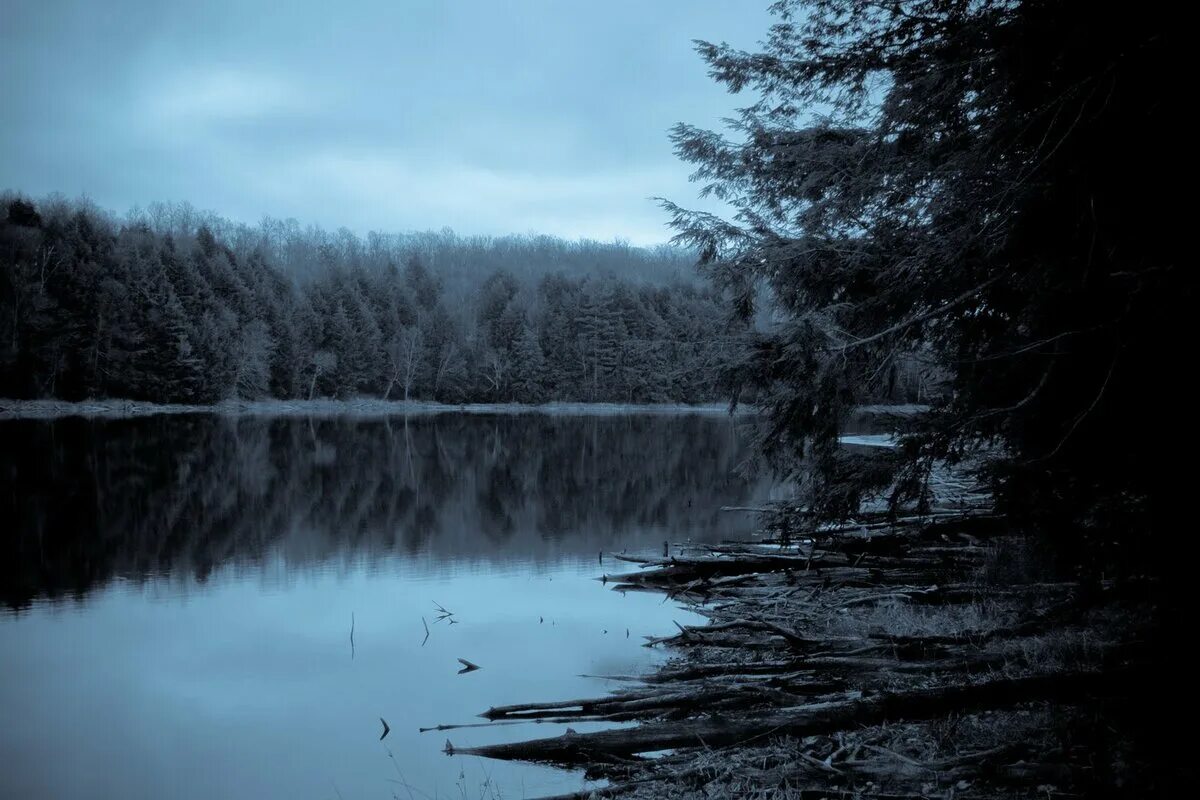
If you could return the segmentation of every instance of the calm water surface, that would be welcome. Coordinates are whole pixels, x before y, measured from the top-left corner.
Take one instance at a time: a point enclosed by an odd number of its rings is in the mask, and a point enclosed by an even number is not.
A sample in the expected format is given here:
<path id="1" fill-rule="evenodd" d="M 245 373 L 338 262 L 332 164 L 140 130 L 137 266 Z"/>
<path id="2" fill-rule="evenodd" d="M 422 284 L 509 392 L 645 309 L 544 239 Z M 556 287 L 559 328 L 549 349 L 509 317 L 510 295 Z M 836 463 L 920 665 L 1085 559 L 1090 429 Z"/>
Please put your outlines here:
<path id="1" fill-rule="evenodd" d="M 752 504 L 768 494 L 766 482 L 737 475 L 748 450 L 743 420 L 687 414 L 616 417 L 447 415 L 367 420 L 184 416 L 115 421 L 0 421 L 0 798 L 410 798 L 531 797 L 585 787 L 579 773 L 442 755 L 446 737 L 462 746 L 563 733 L 564 726 L 543 724 L 418 733 L 418 726 L 482 721 L 475 716 L 492 705 L 603 694 L 612 684 L 580 675 L 648 671 L 660 655 L 639 645 L 642 638 L 697 619 L 657 596 L 614 593 L 593 578 L 624 568 L 598 552 L 661 549 L 663 540 L 713 540 L 748 531 L 744 516 L 718 512 L 722 504 Z M 458 675 L 460 656 L 481 665 L 480 671 Z M 455 624 L 437 621 L 436 602 L 454 613 Z M 393 730 L 381 743 L 381 715 Z"/>

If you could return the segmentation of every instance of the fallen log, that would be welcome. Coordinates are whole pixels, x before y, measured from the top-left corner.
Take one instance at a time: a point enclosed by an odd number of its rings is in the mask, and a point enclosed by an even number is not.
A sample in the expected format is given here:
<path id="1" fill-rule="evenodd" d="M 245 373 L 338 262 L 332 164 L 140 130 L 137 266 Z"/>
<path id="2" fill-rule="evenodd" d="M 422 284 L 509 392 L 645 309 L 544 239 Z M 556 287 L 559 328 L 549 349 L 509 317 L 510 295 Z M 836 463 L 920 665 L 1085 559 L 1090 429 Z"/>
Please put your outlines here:
<path id="1" fill-rule="evenodd" d="M 580 677 L 627 681 L 635 681 L 648 684 L 671 683 L 723 676 L 732 676 L 771 675 L 794 672 L 802 669 L 801 663 L 795 660 L 784 660 L 780 661 L 760 661 L 741 663 L 723 663 L 675 669 L 666 669 L 645 675 L 584 675 Z"/>
<path id="2" fill-rule="evenodd" d="M 573 710 L 587 712 L 594 711 L 597 706 L 614 703 L 662 696 L 662 690 L 612 694 L 597 698 L 590 698 L 545 702 L 535 702 L 491 707 L 478 716 L 491 720 L 499 719 L 520 713 L 539 711 L 552 711 L 556 713 Z"/>
<path id="3" fill-rule="evenodd" d="M 630 719 L 665 710 L 682 711 L 720 706 L 727 708 L 740 706 L 747 707 L 773 700 L 776 705 L 795 702 L 800 698 L 821 693 L 800 684 L 795 691 L 783 691 L 763 681 L 710 686 L 661 689 L 655 692 L 616 694 L 605 697 L 566 701 L 560 704 L 534 703 L 490 708 L 479 716 L 489 720 L 508 720 L 537 721 L 550 718 L 565 719 L 575 717 L 579 718 Z M 828 684 L 816 688 L 825 689 Z"/>
<path id="4" fill-rule="evenodd" d="M 675 642 L 695 636 L 698 644 L 709 644 L 712 640 L 708 638 L 711 634 L 732 630 L 741 630 L 765 632 L 782 638 L 796 649 L 803 651 L 818 647 L 827 647 L 832 643 L 860 640 L 835 637 L 809 638 L 801 636 L 782 625 L 765 620 L 751 619 L 736 619 L 731 621 L 700 626 L 680 626 L 680 633 L 662 637 L 648 637 L 647 645 Z"/>
<path id="5" fill-rule="evenodd" d="M 697 575 L 737 574 L 749 567 L 754 567 L 749 571 L 769 571 L 786 567 L 794 569 L 803 568 L 813 560 L 808 554 L 795 555 L 767 553 L 756 553 L 734 558 L 672 556 L 664 559 L 658 558 L 653 559 L 613 554 L 616 559 L 637 564 L 643 569 L 654 568 L 690 569 Z M 723 570 L 738 570 L 731 573 L 724 573 Z"/>
<path id="6" fill-rule="evenodd" d="M 1106 673 L 1064 673 L 967 685 L 874 694 L 858 698 L 807 705 L 754 716 L 727 718 L 717 715 L 675 722 L 645 724 L 635 728 L 592 732 L 458 749 L 447 740 L 445 751 L 451 755 L 474 755 L 498 759 L 573 764 L 600 758 L 629 757 L 641 753 L 687 747 L 718 747 L 744 743 L 761 737 L 783 735 L 804 736 L 825 734 L 863 725 L 874 725 L 897 720 L 924 720 L 951 712 L 1003 707 L 1034 700 L 1074 701 L 1129 679 L 1125 670 Z"/>
<path id="7" fill-rule="evenodd" d="M 703 566 L 681 563 L 659 567 L 636 573 L 605 574 L 599 580 L 604 583 L 613 583 L 616 590 L 683 591 L 685 585 L 700 581 L 686 590 L 704 594 L 714 594 L 718 588 L 717 582 L 711 579 L 715 576 L 740 576 L 771 573 L 784 573 L 791 580 L 816 584 L 847 581 L 864 581 L 866 585 L 909 585 L 939 577 L 936 570 L 891 568 L 885 571 L 875 564 L 840 564 L 828 566 L 815 559 L 810 565 L 803 559 L 789 559 L 792 563 L 786 564 L 777 559 L 770 560 L 725 558 L 706 560 Z"/>

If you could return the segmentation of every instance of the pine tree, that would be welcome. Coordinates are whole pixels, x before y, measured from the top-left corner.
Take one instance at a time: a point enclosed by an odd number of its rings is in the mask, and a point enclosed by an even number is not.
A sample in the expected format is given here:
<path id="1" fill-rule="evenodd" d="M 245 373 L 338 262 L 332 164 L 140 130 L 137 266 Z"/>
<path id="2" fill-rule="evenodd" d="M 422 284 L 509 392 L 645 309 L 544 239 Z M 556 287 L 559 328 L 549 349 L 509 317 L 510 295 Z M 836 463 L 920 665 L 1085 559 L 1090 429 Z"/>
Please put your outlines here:
<path id="1" fill-rule="evenodd" d="M 322 384 L 326 390 L 339 397 L 347 397 L 353 395 L 357 387 L 360 371 L 356 333 L 344 305 L 340 300 L 334 304 L 333 313 L 326 322 L 325 349 L 336 359 L 336 366 L 324 371 Z"/>
<path id="2" fill-rule="evenodd" d="M 511 385 L 514 401 L 526 403 L 538 403 L 544 399 L 545 359 L 537 336 L 530 325 L 524 324 L 513 349 L 512 358 L 512 381 Z"/>
<path id="3" fill-rule="evenodd" d="M 784 459 L 808 456 L 818 478 L 813 510 L 851 514 L 865 483 L 836 442 L 841 423 L 854 406 L 879 394 L 896 360 L 920 350 L 931 354 L 949 374 L 949 389 L 900 450 L 906 489 L 918 496 L 933 461 L 978 452 L 985 458 L 1001 501 L 1012 513 L 1041 514 L 1059 536 L 1084 535 L 1106 517 L 1114 526 L 1107 541 L 1128 541 L 1189 494 L 1160 444 L 1133 425 L 1162 397 L 1181 396 L 1196 278 L 1182 249 L 1183 205 L 1162 186 L 1189 147 L 1174 111 L 1187 93 L 1187 30 L 1179 9 L 1158 4 L 1104 8 L 1088 3 L 1019 1 L 880 3 L 863 0 L 783 0 L 760 54 L 704 43 L 698 47 L 713 76 L 733 91 L 753 90 L 758 96 L 741 111 L 733 139 L 682 124 L 672 132 L 678 155 L 695 165 L 706 192 L 731 200 L 738 212 L 732 223 L 666 203 L 684 244 L 694 246 L 744 318 L 753 316 L 759 282 L 767 284 L 784 317 L 777 329 L 759 337 L 736 377 L 755 390 L 772 424 L 762 443 Z"/>
<path id="4" fill-rule="evenodd" d="M 197 357 L 191 341 L 193 334 L 182 304 L 168 284 L 163 304 L 160 308 L 160 350 L 156 368 L 162 377 L 162 388 L 157 399 L 169 402 L 191 403 L 201 400 L 203 396 L 201 384 L 203 377 L 203 366 Z"/>
<path id="5" fill-rule="evenodd" d="M 649 293 L 613 276 L 602 280 L 549 274 L 534 283 L 535 270 L 572 264 L 617 271 L 653 262 L 654 255 L 626 247 L 585 244 L 566 246 L 550 238 L 460 240 L 446 233 L 415 243 L 372 236 L 366 246 L 344 231 L 335 236 L 268 220 L 256 234 L 206 219 L 187 206 L 159 209 L 121 224 L 88 204 L 53 201 L 40 205 L 6 197 L 0 229 L 0 395 L 78 399 L 103 394 L 161 401 L 210 402 L 234 396 L 395 395 L 398 380 L 392 343 L 417 344 L 403 371 L 409 397 L 462 401 L 548 398 L 573 400 L 659 397 L 646 381 L 669 379 L 650 357 L 663 349 L 654 343 L 682 335 L 672 327 L 655 328 L 662 314 L 651 305 L 671 306 L 696 293 L 684 285 Z M 706 297 L 686 309 L 690 359 L 707 345 L 711 320 L 720 315 L 715 299 Z M 455 283 L 458 269 L 475 274 L 485 269 L 491 274 L 481 285 Z M 444 280 L 456 285 L 456 294 L 443 296 Z M 437 275 L 425 268 L 427 258 L 438 261 Z M 687 390 L 707 391 L 703 381 L 694 381 Z"/>

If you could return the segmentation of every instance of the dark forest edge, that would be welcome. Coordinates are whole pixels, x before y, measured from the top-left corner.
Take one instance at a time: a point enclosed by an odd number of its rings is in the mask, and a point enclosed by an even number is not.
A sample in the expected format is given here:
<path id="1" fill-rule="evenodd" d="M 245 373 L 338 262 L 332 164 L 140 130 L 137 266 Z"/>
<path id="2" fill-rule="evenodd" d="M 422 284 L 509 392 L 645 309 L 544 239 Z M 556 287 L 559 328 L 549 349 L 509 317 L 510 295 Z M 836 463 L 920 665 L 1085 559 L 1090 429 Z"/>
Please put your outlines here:
<path id="1" fill-rule="evenodd" d="M 696 280 L 694 252 L 675 247 L 639 248 L 622 243 L 568 242 L 550 237 L 459 237 L 451 232 L 367 237 L 267 220 L 253 228 L 183 207 L 158 205 L 120 219 L 85 202 L 53 198 L 37 202 L 5 192 L 0 211 L 0 398 L 73 400 L 115 398 L 164 404 L 207 405 L 229 400 L 356 398 L 472 403 L 613 402 L 631 404 L 727 401 L 719 378 L 740 351 L 754 323 L 732 321 L 722 293 Z"/>
<path id="2" fill-rule="evenodd" d="M 349 397 L 476 402 L 587 400 L 637 402 L 707 400 L 714 332 L 708 322 L 722 316 L 716 295 L 667 276 L 685 263 L 679 253 L 554 240 L 461 240 L 448 233 L 431 241 L 326 232 L 267 221 L 256 228 L 239 227 L 183 207 L 161 207 L 119 220 L 86 203 L 53 199 L 37 203 L 11 196 L 0 234 L 0 395 L 21 398 L 122 398 L 161 403 L 208 404 L 230 399 Z M 640 270 L 670 286 L 617 277 L 613 268 L 605 278 L 579 278 L 583 263 L 622 267 L 627 276 Z M 542 275 L 527 266 L 540 260 Z"/>

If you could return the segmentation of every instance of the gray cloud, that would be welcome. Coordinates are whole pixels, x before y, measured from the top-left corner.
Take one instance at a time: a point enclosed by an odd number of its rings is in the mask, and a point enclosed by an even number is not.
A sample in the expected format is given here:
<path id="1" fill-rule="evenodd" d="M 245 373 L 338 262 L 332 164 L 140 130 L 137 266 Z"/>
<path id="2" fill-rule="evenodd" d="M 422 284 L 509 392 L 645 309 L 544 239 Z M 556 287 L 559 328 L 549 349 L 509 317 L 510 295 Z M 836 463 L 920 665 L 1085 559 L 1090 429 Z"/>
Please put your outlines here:
<path id="1" fill-rule="evenodd" d="M 578 3 L 565 0 L 293 3 L 38 2 L 9 0 L 0 34 L 0 108 L 0 186 L 35 193 L 89 194 L 99 204 L 121 210 L 155 200 L 185 200 L 247 222 L 269 215 L 364 231 L 451 227 L 467 233 L 538 232 L 655 243 L 669 236 L 651 194 L 692 202 L 697 190 L 671 152 L 665 131 L 680 120 L 714 127 L 739 104 L 709 79 L 690 42 L 703 37 L 750 48 L 770 24 L 762 0 L 672 0 Z"/>

